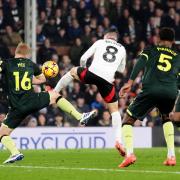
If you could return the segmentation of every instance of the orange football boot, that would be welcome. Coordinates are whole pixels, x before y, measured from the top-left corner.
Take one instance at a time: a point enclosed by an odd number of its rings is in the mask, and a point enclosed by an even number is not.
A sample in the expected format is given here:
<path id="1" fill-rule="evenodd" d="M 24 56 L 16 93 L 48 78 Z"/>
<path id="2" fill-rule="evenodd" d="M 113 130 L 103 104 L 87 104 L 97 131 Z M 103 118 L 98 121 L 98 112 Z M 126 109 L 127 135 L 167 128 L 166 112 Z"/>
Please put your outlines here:
<path id="1" fill-rule="evenodd" d="M 117 167 L 121 168 L 128 167 L 129 165 L 134 164 L 136 160 L 136 156 L 133 154 L 129 155 L 131 156 L 125 157 L 125 158 L 122 163 Z"/>
<path id="2" fill-rule="evenodd" d="M 169 159 L 169 157 L 165 160 L 163 164 L 167 166 L 175 166 L 176 164 L 176 158 L 173 156 L 172 155 Z"/>

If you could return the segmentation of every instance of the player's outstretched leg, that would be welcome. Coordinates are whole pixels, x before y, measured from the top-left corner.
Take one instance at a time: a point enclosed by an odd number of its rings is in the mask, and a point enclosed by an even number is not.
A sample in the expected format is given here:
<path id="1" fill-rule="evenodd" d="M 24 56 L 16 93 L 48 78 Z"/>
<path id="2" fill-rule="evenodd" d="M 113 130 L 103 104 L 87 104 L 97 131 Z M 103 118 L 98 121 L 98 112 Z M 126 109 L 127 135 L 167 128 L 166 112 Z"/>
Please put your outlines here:
<path id="1" fill-rule="evenodd" d="M 63 111 L 69 114 L 77 120 L 81 122 L 80 123 L 83 125 L 86 125 L 89 120 L 95 117 L 96 113 L 96 111 L 92 111 L 87 113 L 81 113 L 77 111 L 71 103 L 61 96 L 55 91 L 51 91 L 49 92 L 51 99 L 55 99 L 51 101 L 53 102 L 52 103 L 56 102 L 57 106 Z"/>
<path id="2" fill-rule="evenodd" d="M 176 164 L 175 150 L 174 145 L 174 127 L 172 123 L 173 122 L 168 121 L 164 121 L 163 125 L 163 129 L 166 142 L 168 151 L 167 158 L 164 162 L 163 164 L 167 166 L 175 166 Z"/>
<path id="3" fill-rule="evenodd" d="M 0 128 L 0 141 L 4 146 L 7 150 L 9 150 L 11 154 L 9 158 L 5 161 L 4 160 L 4 164 L 9 163 L 14 163 L 14 162 L 22 160 L 24 157 L 25 156 L 21 153 L 20 153 L 11 137 L 9 136 L 12 131 L 12 129 L 8 128 L 6 125 L 2 124 Z"/>
<path id="4" fill-rule="evenodd" d="M 120 114 L 118 110 L 118 101 L 116 101 L 112 103 L 108 103 L 108 107 L 112 117 L 112 126 L 114 130 L 115 134 L 115 147 L 119 153 L 120 155 L 124 157 L 126 154 L 125 150 L 122 144 L 122 125 L 121 118 Z"/>
<path id="5" fill-rule="evenodd" d="M 79 122 L 83 125 L 86 125 L 89 120 L 95 117 L 96 113 L 96 111 L 92 111 L 87 113 L 81 113 L 77 111 L 71 103 L 64 98 L 63 98 L 60 96 L 59 96 L 56 101 L 57 105 L 60 109 L 74 117 L 76 120 L 81 121 Z"/>
<path id="6" fill-rule="evenodd" d="M 125 118 L 123 122 L 122 132 L 125 145 L 126 152 L 126 156 L 122 163 L 117 167 L 122 168 L 130 166 L 128 165 L 134 164 L 136 160 L 136 156 L 134 155 L 133 148 L 133 130 L 132 125 L 134 122 L 134 121 L 131 117 L 126 114 Z"/>

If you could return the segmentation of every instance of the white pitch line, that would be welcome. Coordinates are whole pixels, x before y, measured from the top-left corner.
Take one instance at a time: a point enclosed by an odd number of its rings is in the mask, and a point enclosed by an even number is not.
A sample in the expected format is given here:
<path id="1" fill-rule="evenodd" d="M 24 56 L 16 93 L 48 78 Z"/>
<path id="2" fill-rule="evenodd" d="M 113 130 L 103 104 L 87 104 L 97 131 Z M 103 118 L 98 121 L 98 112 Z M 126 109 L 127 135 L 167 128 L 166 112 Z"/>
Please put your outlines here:
<path id="1" fill-rule="evenodd" d="M 147 170 L 138 170 L 122 169 L 113 169 L 97 168 L 81 168 L 65 167 L 57 167 L 49 166 L 51 167 L 43 166 L 28 166 L 30 165 L 25 166 L 9 165 L 0 165 L 1 168 L 14 168 L 31 169 L 46 169 L 63 170 L 69 170 L 86 171 L 94 171 L 111 172 L 122 172 L 139 173 L 146 173 L 163 174 L 175 174 L 180 175 L 180 171 L 163 171 Z"/>

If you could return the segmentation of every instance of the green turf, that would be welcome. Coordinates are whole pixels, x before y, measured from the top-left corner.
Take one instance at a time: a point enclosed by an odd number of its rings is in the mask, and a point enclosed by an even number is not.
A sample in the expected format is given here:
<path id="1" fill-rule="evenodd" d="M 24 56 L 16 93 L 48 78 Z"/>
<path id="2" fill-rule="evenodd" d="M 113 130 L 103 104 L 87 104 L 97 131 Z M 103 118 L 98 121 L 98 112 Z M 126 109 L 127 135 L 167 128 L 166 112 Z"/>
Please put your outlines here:
<path id="1" fill-rule="evenodd" d="M 136 149 L 135 152 L 138 158 L 137 163 L 122 170 L 119 170 L 118 165 L 122 160 L 122 159 L 114 149 L 107 149 L 95 150 L 91 149 L 75 150 L 33 150 L 23 151 L 25 158 L 24 160 L 15 164 L 11 165 L 0 166 L 0 180 L 117 180 L 145 180 L 149 179 L 150 180 L 154 179 L 163 180 L 176 180 L 180 179 L 180 149 L 176 149 L 177 161 L 177 165 L 174 167 L 166 167 L 162 165 L 162 163 L 166 156 L 166 148 L 154 148 L 152 149 Z M 7 151 L 0 151 L 0 160 L 3 161 L 8 157 Z M 151 171 L 146 173 L 142 171 Z M 67 169 L 69 168 L 75 168 L 73 169 Z M 85 169 L 79 169 L 84 167 Z M 91 169 L 86 169 L 87 168 L 93 168 Z M 21 168 L 18 166 L 23 166 Z M 176 172 L 171 174 L 171 172 Z"/>

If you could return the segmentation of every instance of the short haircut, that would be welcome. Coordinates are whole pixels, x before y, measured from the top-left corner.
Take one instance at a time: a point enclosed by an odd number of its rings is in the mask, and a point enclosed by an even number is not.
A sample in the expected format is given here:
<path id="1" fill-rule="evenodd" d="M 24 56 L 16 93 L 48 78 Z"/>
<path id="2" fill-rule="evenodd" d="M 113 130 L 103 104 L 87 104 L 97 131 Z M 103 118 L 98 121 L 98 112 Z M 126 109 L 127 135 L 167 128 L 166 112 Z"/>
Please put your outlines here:
<path id="1" fill-rule="evenodd" d="M 119 36 L 119 33 L 117 28 L 113 26 L 114 27 L 111 27 L 104 32 L 104 36 L 105 35 L 108 33 L 116 33 L 117 37 L 118 40 Z"/>
<path id="2" fill-rule="evenodd" d="M 31 49 L 29 45 L 25 43 L 22 42 L 18 44 L 15 51 L 15 54 L 28 55 L 32 54 L 31 53 Z"/>
<path id="3" fill-rule="evenodd" d="M 169 41 L 174 41 L 175 37 L 175 33 L 173 29 L 172 28 L 164 27 L 161 29 L 160 30 L 159 34 L 160 40 Z"/>

